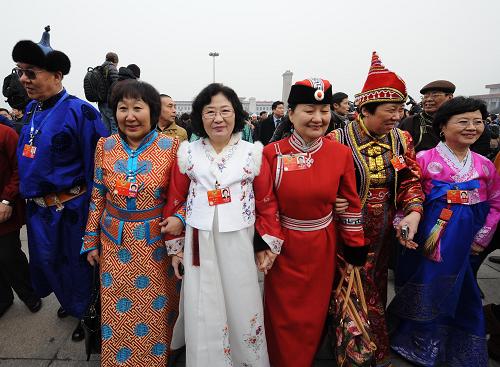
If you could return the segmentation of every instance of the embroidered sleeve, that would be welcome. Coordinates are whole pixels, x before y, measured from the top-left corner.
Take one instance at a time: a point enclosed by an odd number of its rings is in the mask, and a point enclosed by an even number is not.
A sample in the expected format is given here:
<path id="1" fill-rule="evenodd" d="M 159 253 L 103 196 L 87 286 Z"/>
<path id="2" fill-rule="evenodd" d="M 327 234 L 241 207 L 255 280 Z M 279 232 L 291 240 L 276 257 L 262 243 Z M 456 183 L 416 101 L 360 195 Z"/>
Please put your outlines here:
<path id="1" fill-rule="evenodd" d="M 407 168 L 400 171 L 399 176 L 399 184 L 397 190 L 397 203 L 398 207 L 403 209 L 405 215 L 406 215 L 413 211 L 423 214 L 423 204 L 425 197 L 420 181 L 421 177 L 421 170 L 417 163 L 412 139 L 410 135 L 407 131 L 402 131 L 403 138 L 406 140 L 406 150 L 404 154 L 404 158 Z"/>
<path id="2" fill-rule="evenodd" d="M 492 163 L 486 160 L 483 164 L 483 172 L 488 176 L 485 181 L 487 182 L 487 200 L 490 207 L 485 223 L 475 236 L 474 242 L 483 247 L 487 247 L 491 241 L 497 227 L 497 225 L 500 220 L 500 177 Z"/>
<path id="3" fill-rule="evenodd" d="M 100 138 L 96 146 L 94 164 L 94 177 L 91 195 L 91 201 L 89 205 L 89 213 L 86 228 L 83 239 L 83 245 L 81 251 L 83 253 L 99 248 L 100 242 L 100 220 L 105 208 L 106 196 L 106 188 L 104 184 L 104 175 L 103 168 L 104 150 L 103 148 L 106 141 L 113 138 Z"/>
<path id="4" fill-rule="evenodd" d="M 357 191 L 354 164 L 352 156 L 346 148 L 346 154 L 344 170 L 341 178 L 337 195 L 348 200 L 349 205 L 345 213 L 339 214 L 339 233 L 345 245 L 344 254 L 347 262 L 354 265 L 363 265 L 366 260 L 366 256 L 368 252 L 368 247 L 365 242 L 364 233 L 362 225 L 361 206 L 360 200 Z"/>
<path id="5" fill-rule="evenodd" d="M 185 225 L 186 217 L 186 209 L 185 204 L 189 189 L 190 181 L 189 177 L 180 171 L 178 162 L 183 158 L 178 156 L 179 159 L 175 161 L 171 169 L 166 205 L 163 210 L 163 218 L 167 218 L 171 216 L 177 216 Z M 176 236 L 166 234 L 164 238 L 168 253 L 172 255 L 177 253 L 183 249 L 185 233 L 180 234 L 182 235 Z M 181 153 L 180 148 L 177 154 Z M 186 146 L 184 142 L 181 146 Z"/>
<path id="6" fill-rule="evenodd" d="M 266 245 L 274 254 L 279 254 L 284 241 L 284 237 L 279 218 L 279 212 L 277 200 L 273 188 L 273 181 L 271 176 L 271 172 L 268 161 L 261 156 L 260 174 L 254 178 L 253 185 L 255 199 L 256 215 L 254 245 L 254 251 L 266 250 Z"/>

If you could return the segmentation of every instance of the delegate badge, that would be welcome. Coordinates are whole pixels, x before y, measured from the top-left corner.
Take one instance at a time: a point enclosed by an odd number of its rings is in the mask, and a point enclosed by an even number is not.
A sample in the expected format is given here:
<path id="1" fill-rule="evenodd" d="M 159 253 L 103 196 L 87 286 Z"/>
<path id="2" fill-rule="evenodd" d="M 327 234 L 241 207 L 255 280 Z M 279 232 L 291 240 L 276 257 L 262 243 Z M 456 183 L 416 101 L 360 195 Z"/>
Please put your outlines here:
<path id="1" fill-rule="evenodd" d="M 447 203 L 458 204 L 468 204 L 469 202 L 469 195 L 468 191 L 464 190 L 448 190 L 447 193 Z"/>
<path id="2" fill-rule="evenodd" d="M 399 171 L 407 167 L 405 160 L 404 160 L 403 156 L 396 156 L 391 159 L 391 163 L 396 171 Z"/>
<path id="3" fill-rule="evenodd" d="M 210 206 L 212 206 L 229 203 L 231 202 L 231 198 L 229 188 L 223 188 L 221 189 L 216 189 L 208 191 L 207 192 L 208 201 Z"/>
<path id="4" fill-rule="evenodd" d="M 115 188 L 113 192 L 115 194 L 128 197 L 133 198 L 137 197 L 138 189 L 138 184 L 136 183 L 132 183 L 128 181 L 124 180 L 118 180 L 116 183 Z"/>
<path id="5" fill-rule="evenodd" d="M 32 159 L 35 158 L 36 151 L 37 147 L 29 144 L 25 144 L 23 150 L 22 156 Z"/>
<path id="6" fill-rule="evenodd" d="M 309 168 L 307 164 L 307 155 L 304 153 L 301 153 L 297 154 L 283 155 L 282 157 L 284 165 L 284 171 L 290 171 L 303 170 Z"/>

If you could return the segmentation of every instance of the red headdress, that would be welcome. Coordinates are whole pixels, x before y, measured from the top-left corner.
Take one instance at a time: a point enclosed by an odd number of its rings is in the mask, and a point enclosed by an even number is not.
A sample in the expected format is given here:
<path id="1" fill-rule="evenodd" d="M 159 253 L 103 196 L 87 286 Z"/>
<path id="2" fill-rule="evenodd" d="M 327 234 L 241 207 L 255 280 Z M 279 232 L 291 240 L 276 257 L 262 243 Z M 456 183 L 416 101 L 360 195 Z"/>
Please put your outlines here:
<path id="1" fill-rule="evenodd" d="M 405 82 L 395 73 L 386 69 L 383 65 L 375 50 L 372 54 L 371 66 L 365 83 L 361 93 L 355 95 L 355 102 L 356 106 L 361 107 L 367 103 L 376 102 L 387 102 L 392 103 L 405 102 L 407 98 L 407 94 Z"/>

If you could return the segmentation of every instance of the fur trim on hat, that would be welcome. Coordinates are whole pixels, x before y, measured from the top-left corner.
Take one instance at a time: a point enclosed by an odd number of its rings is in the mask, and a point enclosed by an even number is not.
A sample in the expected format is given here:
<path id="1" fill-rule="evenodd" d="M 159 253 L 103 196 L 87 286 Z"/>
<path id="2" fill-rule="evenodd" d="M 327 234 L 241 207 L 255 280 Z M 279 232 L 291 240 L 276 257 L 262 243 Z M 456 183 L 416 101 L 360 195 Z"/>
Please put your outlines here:
<path id="1" fill-rule="evenodd" d="M 12 57 L 15 62 L 19 62 L 28 64 L 39 67 L 45 69 L 46 56 L 42 50 L 37 44 L 32 41 L 28 40 L 22 40 L 17 43 L 14 47 L 12 53 Z"/>
<path id="2" fill-rule="evenodd" d="M 46 70 L 54 72 L 60 71 L 63 75 L 67 75 L 69 72 L 71 67 L 71 63 L 69 57 L 61 51 L 54 50 L 54 51 L 48 53 L 46 57 Z"/>
<path id="3" fill-rule="evenodd" d="M 51 51 L 46 56 L 38 44 L 28 40 L 22 40 L 15 45 L 12 52 L 12 57 L 14 61 L 28 64 L 39 67 L 48 71 L 55 72 L 60 71 L 63 75 L 67 75 L 70 71 L 71 65 L 70 61 L 67 55 L 60 51 Z"/>

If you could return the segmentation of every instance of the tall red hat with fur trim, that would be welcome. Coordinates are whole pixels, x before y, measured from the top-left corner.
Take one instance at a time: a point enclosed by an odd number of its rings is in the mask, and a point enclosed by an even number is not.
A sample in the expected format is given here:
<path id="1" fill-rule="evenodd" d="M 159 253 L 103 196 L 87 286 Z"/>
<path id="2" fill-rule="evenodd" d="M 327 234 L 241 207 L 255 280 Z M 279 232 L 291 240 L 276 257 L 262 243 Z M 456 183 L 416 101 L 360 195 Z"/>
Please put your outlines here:
<path id="1" fill-rule="evenodd" d="M 356 106 L 361 107 L 367 103 L 378 102 L 385 102 L 392 103 L 405 102 L 407 98 L 407 92 L 405 82 L 395 73 L 385 68 L 375 50 L 372 54 L 371 66 L 369 71 L 368 76 L 361 93 L 355 95 L 355 102 Z"/>

